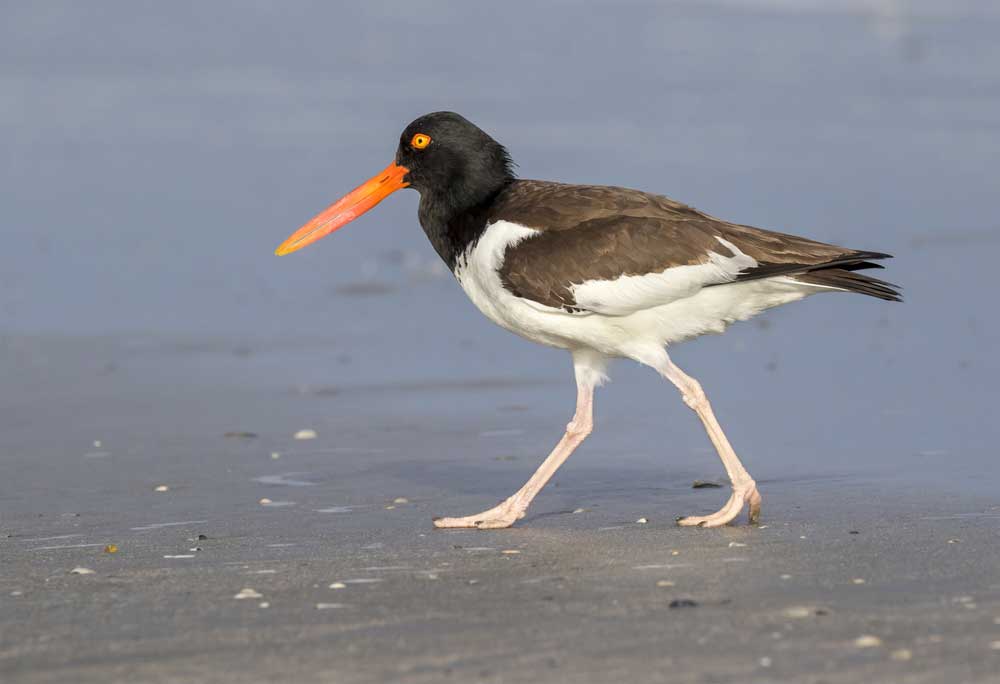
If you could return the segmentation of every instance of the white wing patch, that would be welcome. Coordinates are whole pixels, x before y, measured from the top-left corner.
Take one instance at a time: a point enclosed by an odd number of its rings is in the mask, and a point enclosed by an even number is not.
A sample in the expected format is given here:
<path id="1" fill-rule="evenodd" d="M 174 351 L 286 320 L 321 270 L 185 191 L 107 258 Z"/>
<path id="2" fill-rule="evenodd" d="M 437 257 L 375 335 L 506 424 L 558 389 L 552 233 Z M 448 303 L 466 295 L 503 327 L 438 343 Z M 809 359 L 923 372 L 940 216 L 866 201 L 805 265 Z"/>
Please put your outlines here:
<path id="1" fill-rule="evenodd" d="M 571 290 L 578 307 L 608 315 L 619 316 L 662 305 L 692 296 L 706 286 L 733 282 L 741 272 L 756 267 L 758 262 L 730 242 L 720 237 L 715 238 L 731 252 L 733 256 L 724 256 L 715 252 L 709 252 L 707 263 L 669 267 L 661 272 L 638 275 L 625 275 L 612 280 L 590 280 L 571 286 Z"/>

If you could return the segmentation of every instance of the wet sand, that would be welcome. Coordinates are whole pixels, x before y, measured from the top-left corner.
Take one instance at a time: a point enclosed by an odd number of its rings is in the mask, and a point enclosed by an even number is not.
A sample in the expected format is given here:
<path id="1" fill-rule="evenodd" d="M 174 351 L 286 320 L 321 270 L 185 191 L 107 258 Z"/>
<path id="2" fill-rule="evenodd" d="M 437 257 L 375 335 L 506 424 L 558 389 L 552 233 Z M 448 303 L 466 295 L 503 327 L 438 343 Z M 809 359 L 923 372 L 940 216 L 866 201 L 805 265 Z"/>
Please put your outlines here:
<path id="1" fill-rule="evenodd" d="M 564 3 L 356 4 L 348 14 L 330 3 L 161 3 L 155 8 L 108 0 L 99 12 L 80 2 L 21 3 L 0 21 L 0 188 L 0 683 L 47 682 L 808 682 L 1000 682 L 1000 424 L 996 416 L 1000 338 L 996 307 L 996 161 L 1000 156 L 1000 17 L 995 2 L 609 1 L 568 12 Z M 524 177 L 621 185 L 664 193 L 726 219 L 895 255 L 883 276 L 904 287 L 905 305 L 825 294 L 672 351 L 676 362 L 702 382 L 725 430 L 764 493 L 763 526 L 679 530 L 673 518 L 716 510 L 727 493 L 690 486 L 723 474 L 700 426 L 672 389 L 649 372 L 623 363 L 596 397 L 596 429 L 513 530 L 435 532 L 431 517 L 479 512 L 519 488 L 555 442 L 572 411 L 574 392 L 568 356 L 519 341 L 486 321 L 457 287 L 416 224 L 416 195 L 402 192 L 338 235 L 286 260 L 272 257 L 275 245 L 311 215 L 387 163 L 402 126 L 416 115 L 445 108 L 461 111 L 507 144 Z"/>
<path id="2" fill-rule="evenodd" d="M 693 419 L 681 407 L 667 412 L 673 427 L 641 425 L 623 415 L 598 416 L 598 431 L 514 529 L 502 531 L 435 531 L 431 516 L 479 511 L 519 486 L 558 434 L 566 377 L 468 378 L 463 381 L 305 389 L 261 383 L 250 370 L 223 383 L 198 369 L 242 362 L 247 369 L 270 366 L 269 355 L 217 340 L 194 345 L 139 338 L 130 341 L 34 338 L 8 339 L 5 358 L 21 360 L 13 375 L 19 416 L 6 412 L 0 533 L 0 671 L 4 682 L 232 681 L 361 682 L 605 682 L 609 681 L 1000 682 L 1000 547 L 995 543 L 1000 507 L 985 487 L 970 487 L 957 470 L 933 486 L 915 475 L 811 460 L 797 468 L 761 455 L 751 461 L 765 497 L 763 525 L 709 530 L 676 528 L 674 516 L 714 510 L 726 490 L 692 487 L 693 480 L 720 478 L 715 458 L 703 448 L 665 444 L 664 437 Z M 31 361 L 44 362 L 48 379 L 29 383 Z M 45 412 L 75 416 L 71 422 L 47 424 Z M 315 429 L 316 439 L 295 440 L 296 430 Z M 124 359 L 116 370 L 104 369 L 108 358 Z"/>

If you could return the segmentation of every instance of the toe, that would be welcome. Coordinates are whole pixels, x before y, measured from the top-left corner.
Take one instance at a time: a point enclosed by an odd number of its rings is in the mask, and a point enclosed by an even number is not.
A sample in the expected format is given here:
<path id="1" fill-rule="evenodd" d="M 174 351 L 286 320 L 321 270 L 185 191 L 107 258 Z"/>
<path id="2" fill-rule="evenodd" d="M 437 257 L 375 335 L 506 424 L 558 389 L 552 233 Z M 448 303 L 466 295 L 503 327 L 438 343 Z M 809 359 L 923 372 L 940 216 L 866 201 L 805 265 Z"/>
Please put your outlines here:
<path id="1" fill-rule="evenodd" d="M 708 518 L 704 516 L 689 516 L 687 517 L 681 517 L 677 518 L 676 523 L 679 526 L 702 526 Z"/>
<path id="2" fill-rule="evenodd" d="M 509 527 L 513 524 L 514 520 L 506 518 L 496 518 L 492 519 L 488 519 L 476 521 L 475 526 L 478 529 L 501 529 Z"/>

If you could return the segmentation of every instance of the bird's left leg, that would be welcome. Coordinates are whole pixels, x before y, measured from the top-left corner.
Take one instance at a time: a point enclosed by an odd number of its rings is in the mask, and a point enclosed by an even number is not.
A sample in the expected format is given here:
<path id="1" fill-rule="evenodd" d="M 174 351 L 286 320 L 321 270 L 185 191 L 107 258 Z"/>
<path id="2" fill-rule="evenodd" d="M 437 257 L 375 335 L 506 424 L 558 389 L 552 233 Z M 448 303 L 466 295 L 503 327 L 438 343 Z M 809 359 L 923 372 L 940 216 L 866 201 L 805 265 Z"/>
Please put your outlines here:
<path id="1" fill-rule="evenodd" d="M 538 469 L 519 491 L 493 508 L 478 514 L 455 518 L 435 518 L 433 522 L 437 528 L 468 528 L 491 529 L 510 527 L 517 519 L 523 518 L 530 503 L 563 463 L 593 430 L 593 395 L 595 387 L 603 378 L 604 358 L 587 352 L 576 352 L 574 358 L 577 386 L 577 401 L 575 414 L 567 426 L 564 436 Z"/>
<path id="2" fill-rule="evenodd" d="M 713 413 L 711 406 L 699 382 L 685 373 L 671 361 L 664 351 L 661 358 L 650 364 L 679 389 L 686 405 L 696 412 L 719 455 L 732 484 L 732 494 L 726 504 L 718 512 L 705 516 L 691 516 L 679 518 L 677 522 L 682 526 L 694 526 L 713 527 L 725 525 L 737 517 L 746 505 L 749 509 L 748 514 L 749 523 L 753 524 L 759 522 L 761 499 L 756 484 L 737 456 Z"/>

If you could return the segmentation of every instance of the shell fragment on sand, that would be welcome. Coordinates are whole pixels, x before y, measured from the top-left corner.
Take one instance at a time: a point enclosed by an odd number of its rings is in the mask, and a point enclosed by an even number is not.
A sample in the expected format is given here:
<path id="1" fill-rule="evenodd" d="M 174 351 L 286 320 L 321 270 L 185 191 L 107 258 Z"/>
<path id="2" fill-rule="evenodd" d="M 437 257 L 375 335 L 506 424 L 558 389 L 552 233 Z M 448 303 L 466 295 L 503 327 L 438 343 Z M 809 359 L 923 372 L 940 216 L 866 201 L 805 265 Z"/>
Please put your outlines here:
<path id="1" fill-rule="evenodd" d="M 252 588 L 247 587 L 240 590 L 233 598 L 238 600 L 249 599 L 254 599 L 261 598 L 264 596 Z"/>
<path id="2" fill-rule="evenodd" d="M 318 433 L 312 429 L 301 429 L 294 434 L 293 437 L 296 440 L 310 440 L 318 438 Z"/>
<path id="3" fill-rule="evenodd" d="M 798 619 L 807 618 L 822 613 L 814 606 L 790 606 L 782 612 L 783 616 L 789 618 Z"/>
<path id="4" fill-rule="evenodd" d="M 854 645 L 859 648 L 870 648 L 882 646 L 882 641 L 879 637 L 872 635 L 863 635 L 854 640 Z"/>

